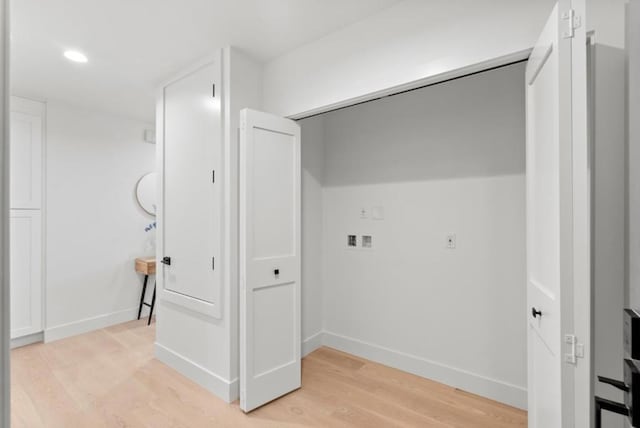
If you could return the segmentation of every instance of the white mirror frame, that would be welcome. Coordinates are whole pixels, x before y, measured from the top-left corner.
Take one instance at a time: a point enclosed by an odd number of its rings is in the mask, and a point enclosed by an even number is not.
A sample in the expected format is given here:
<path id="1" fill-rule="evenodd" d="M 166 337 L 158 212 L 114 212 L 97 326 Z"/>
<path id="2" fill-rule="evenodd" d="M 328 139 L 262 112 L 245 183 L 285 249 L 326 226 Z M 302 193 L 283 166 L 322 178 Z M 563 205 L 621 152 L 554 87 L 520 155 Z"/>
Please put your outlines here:
<path id="1" fill-rule="evenodd" d="M 150 215 L 155 216 L 157 207 L 157 172 L 150 172 L 141 177 L 136 184 L 136 198 L 139 205 L 144 211 Z"/>

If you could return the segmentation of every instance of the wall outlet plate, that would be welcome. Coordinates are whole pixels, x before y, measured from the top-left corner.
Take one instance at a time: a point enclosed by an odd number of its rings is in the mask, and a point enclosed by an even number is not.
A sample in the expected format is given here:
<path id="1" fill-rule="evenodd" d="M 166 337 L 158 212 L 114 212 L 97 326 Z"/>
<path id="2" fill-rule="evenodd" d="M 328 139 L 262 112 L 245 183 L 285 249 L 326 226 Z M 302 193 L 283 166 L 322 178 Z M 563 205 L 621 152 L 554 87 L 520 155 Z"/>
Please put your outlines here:
<path id="1" fill-rule="evenodd" d="M 446 248 L 449 249 L 455 249 L 456 247 L 456 235 L 454 234 L 450 234 L 446 236 Z"/>

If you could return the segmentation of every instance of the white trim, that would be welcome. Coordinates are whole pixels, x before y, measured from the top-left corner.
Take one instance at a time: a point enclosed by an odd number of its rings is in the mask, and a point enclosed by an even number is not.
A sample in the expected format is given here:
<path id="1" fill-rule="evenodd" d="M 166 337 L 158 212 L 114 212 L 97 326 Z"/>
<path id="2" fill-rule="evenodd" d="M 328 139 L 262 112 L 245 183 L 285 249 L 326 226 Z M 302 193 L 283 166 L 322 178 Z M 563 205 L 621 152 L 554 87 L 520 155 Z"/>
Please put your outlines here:
<path id="1" fill-rule="evenodd" d="M 12 339 L 11 338 L 10 348 L 13 349 L 21 347 L 26 346 L 44 341 L 44 333 L 42 332 L 32 334 Z"/>
<path id="2" fill-rule="evenodd" d="M 42 101 L 42 111 L 41 116 L 42 120 L 41 155 L 41 189 L 40 193 L 41 199 L 40 211 L 41 221 L 41 236 L 40 238 L 41 252 L 41 326 L 43 333 L 47 326 L 47 286 L 47 228 L 47 165 L 48 143 L 48 104 Z"/>
<path id="3" fill-rule="evenodd" d="M 222 61 L 221 54 L 222 49 L 218 47 L 214 52 L 204 56 L 185 67 L 179 72 L 164 80 L 157 88 L 157 93 L 163 93 L 166 87 L 183 79 L 188 76 L 213 63 L 218 63 Z"/>
<path id="4" fill-rule="evenodd" d="M 10 70 L 9 64 L 10 60 L 10 27 L 9 0 L 0 0 L 0 273 L 0 427 L 10 428 L 10 358 L 9 354 L 10 336 L 10 285 L 8 268 L 9 264 L 9 220 L 8 215 L 9 199 L 9 96 L 10 80 L 9 76 Z"/>
<path id="5" fill-rule="evenodd" d="M 209 391 L 226 402 L 230 403 L 238 398 L 238 379 L 229 381 L 210 371 L 198 364 L 162 345 L 156 342 L 155 345 L 155 357 L 160 361 L 172 368 L 182 375 L 186 377 Z"/>
<path id="6" fill-rule="evenodd" d="M 302 352 L 301 354 L 303 358 L 312 352 L 322 347 L 323 343 L 324 331 L 320 331 L 310 336 L 302 341 Z"/>
<path id="7" fill-rule="evenodd" d="M 571 179 L 573 199 L 571 209 L 572 217 L 572 270 L 573 290 L 568 294 L 573 301 L 571 311 L 574 331 L 567 331 L 576 335 L 585 350 L 582 360 L 576 365 L 570 393 L 574 401 L 572 418 L 574 426 L 590 427 L 594 423 L 593 416 L 594 403 L 593 399 L 594 379 L 594 312 L 593 303 L 594 299 L 593 252 L 595 235 L 592 230 L 595 216 L 592 212 L 592 199 L 595 190 L 593 186 L 592 144 L 595 140 L 589 120 L 596 120 L 590 116 L 590 102 L 595 102 L 595 93 L 590 93 L 592 73 L 595 67 L 595 58 L 588 54 L 592 38 L 586 32 L 587 7 L 585 0 L 571 0 L 571 5 L 578 17 L 582 19 L 582 25 L 575 29 L 575 36 L 571 40 L 571 55 L 572 81 L 571 96 L 572 175 Z"/>
<path id="8" fill-rule="evenodd" d="M 44 119 L 46 109 L 46 105 L 45 101 L 39 101 L 25 97 L 17 95 L 12 95 L 10 98 L 10 112 L 16 112 L 36 116 L 42 117 Z"/>
<path id="9" fill-rule="evenodd" d="M 69 337 L 85 333 L 134 320 L 137 318 L 138 307 L 127 309 L 80 320 L 65 324 L 60 325 L 45 329 L 44 334 L 44 341 L 47 343 Z"/>
<path id="10" fill-rule="evenodd" d="M 412 81 L 406 83 L 341 101 L 294 114 L 287 116 L 288 118 L 296 120 L 325 113 L 330 111 L 347 107 L 414 89 L 443 82 L 452 79 L 498 67 L 520 61 L 527 60 L 531 53 L 532 49 L 526 49 L 492 59 L 424 78 Z"/>
<path id="11" fill-rule="evenodd" d="M 439 382 L 463 390 L 512 406 L 525 410 L 527 406 L 527 392 L 526 388 L 484 376 L 461 369 L 452 367 L 417 356 L 387 348 L 348 337 L 325 331 L 322 340 L 323 345 L 345 352 L 419 376 Z"/>

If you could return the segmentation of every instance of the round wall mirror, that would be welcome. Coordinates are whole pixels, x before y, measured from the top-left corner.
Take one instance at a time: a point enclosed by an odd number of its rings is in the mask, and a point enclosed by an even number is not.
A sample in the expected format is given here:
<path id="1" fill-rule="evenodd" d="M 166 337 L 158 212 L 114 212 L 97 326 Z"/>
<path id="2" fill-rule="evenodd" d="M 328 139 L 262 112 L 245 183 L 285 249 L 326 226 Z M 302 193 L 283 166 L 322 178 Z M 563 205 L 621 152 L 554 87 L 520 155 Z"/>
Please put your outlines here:
<path id="1" fill-rule="evenodd" d="M 154 171 L 143 176 L 138 182 L 136 186 L 136 197 L 139 204 L 142 209 L 149 214 L 155 216 L 156 214 L 156 204 L 157 182 L 157 175 Z"/>

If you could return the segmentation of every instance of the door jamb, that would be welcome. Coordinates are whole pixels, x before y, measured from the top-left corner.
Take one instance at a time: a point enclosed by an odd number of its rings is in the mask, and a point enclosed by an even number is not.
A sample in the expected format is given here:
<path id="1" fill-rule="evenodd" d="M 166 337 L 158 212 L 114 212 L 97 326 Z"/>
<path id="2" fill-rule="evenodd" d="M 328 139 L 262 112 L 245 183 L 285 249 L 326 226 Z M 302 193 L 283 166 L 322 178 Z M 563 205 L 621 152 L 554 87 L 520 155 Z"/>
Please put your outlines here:
<path id="1" fill-rule="evenodd" d="M 10 47 L 9 34 L 10 15 L 9 10 L 9 0 L 0 0 L 0 135 L 0 187 L 1 191 L 0 208 L 0 382 L 0 428 L 10 428 L 10 373 L 9 369 L 10 359 L 9 349 L 10 345 L 10 318 L 9 309 L 10 304 L 9 285 L 9 218 L 8 214 L 9 202 L 9 105 L 9 51 Z"/>

